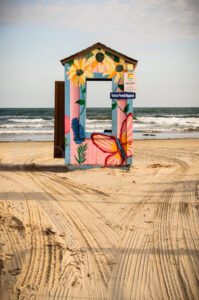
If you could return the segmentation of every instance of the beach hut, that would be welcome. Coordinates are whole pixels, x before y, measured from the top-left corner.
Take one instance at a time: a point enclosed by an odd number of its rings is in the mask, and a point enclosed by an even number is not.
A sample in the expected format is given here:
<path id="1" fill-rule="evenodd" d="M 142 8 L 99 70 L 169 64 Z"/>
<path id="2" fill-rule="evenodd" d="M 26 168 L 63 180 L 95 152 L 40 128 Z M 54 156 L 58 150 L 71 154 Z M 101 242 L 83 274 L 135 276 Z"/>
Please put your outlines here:
<path id="1" fill-rule="evenodd" d="M 64 82 L 59 81 L 55 82 L 55 138 L 54 157 L 65 157 L 65 163 L 69 169 L 83 169 L 97 167 L 111 167 L 128 169 L 132 163 L 133 121 L 133 99 L 135 99 L 135 69 L 137 64 L 136 60 L 114 50 L 101 43 L 96 43 L 90 47 L 60 61 L 64 67 L 65 78 Z M 95 81 L 96 84 L 102 81 L 111 81 L 111 90 L 108 96 L 110 97 L 110 107 L 112 110 L 112 124 L 111 129 L 98 132 L 87 132 L 86 127 L 87 95 L 90 81 Z"/>

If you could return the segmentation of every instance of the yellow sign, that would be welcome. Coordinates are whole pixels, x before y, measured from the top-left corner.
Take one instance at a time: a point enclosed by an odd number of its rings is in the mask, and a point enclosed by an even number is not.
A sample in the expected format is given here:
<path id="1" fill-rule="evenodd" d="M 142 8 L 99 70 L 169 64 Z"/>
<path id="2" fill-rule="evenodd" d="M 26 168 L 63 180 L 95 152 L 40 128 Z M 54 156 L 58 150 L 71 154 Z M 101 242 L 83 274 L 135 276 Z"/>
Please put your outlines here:
<path id="1" fill-rule="evenodd" d="M 133 79 L 133 73 L 128 73 L 128 79 Z"/>

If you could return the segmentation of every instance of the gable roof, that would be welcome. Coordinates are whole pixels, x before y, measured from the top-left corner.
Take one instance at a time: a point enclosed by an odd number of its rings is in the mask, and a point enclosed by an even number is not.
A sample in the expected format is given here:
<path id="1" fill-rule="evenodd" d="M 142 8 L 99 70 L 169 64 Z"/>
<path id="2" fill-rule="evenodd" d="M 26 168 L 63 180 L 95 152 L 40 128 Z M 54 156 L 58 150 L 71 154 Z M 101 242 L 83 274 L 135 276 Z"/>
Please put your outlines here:
<path id="1" fill-rule="evenodd" d="M 103 44 L 98 42 L 98 43 L 95 44 L 79 52 L 61 60 L 60 61 L 62 64 L 63 65 L 68 62 L 72 60 L 78 58 L 76 57 L 82 56 L 91 51 L 97 48 L 102 48 L 107 51 L 114 55 L 118 56 L 124 59 L 126 61 L 124 62 L 130 63 L 136 66 L 138 62 L 138 61 L 125 55 L 110 48 Z"/>

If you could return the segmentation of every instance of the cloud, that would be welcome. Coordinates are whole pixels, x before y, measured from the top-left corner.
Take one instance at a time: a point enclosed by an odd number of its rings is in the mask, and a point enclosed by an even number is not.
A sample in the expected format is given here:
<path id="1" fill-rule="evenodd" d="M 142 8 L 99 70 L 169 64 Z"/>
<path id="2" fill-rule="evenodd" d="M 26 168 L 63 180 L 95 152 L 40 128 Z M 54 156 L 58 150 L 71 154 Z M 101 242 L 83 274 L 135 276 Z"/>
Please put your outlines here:
<path id="1" fill-rule="evenodd" d="M 103 1 L 84 1 L 84 5 L 79 1 L 41 1 L 37 2 L 21 1 L 16 1 L 2 0 L 0 10 L 0 23 L 13 25 L 22 24 L 32 24 L 49 26 L 55 28 L 70 31 L 75 31 L 87 33 L 96 36 L 96 40 L 103 39 L 118 39 L 118 42 L 131 40 L 142 41 L 161 41 L 194 39 L 199 38 L 199 17 L 198 19 L 199 4 L 199 0 L 150 0 L 128 1 L 111 0 Z"/>

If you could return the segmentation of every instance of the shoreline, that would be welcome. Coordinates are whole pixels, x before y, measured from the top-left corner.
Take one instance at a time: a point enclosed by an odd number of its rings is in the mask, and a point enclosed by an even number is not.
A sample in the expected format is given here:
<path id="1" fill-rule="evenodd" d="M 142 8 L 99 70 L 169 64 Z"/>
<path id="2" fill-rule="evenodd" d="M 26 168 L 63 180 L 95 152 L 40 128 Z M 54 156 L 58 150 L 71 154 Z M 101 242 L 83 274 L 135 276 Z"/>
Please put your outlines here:
<path id="1" fill-rule="evenodd" d="M 193 137 L 185 138 L 181 137 L 183 138 L 151 138 L 135 139 L 134 137 L 133 142 L 140 141 L 162 141 L 166 140 L 164 141 L 171 140 L 199 140 L 199 137 Z M 38 140 L 40 141 L 34 140 L 18 141 L 1 141 L 0 139 L 0 143 L 54 143 L 54 140 L 48 140 L 50 141 L 44 140 Z"/>

